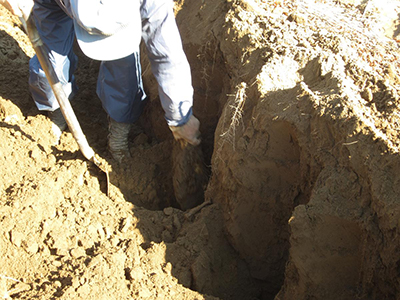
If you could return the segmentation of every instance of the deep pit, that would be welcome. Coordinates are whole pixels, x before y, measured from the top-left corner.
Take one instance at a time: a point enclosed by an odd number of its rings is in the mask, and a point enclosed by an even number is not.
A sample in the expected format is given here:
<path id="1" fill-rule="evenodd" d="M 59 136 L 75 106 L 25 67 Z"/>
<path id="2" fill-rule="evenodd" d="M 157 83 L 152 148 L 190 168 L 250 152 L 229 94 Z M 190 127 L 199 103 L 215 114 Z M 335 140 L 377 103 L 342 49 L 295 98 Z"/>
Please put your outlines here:
<path id="1" fill-rule="evenodd" d="M 106 150 L 107 118 L 95 93 L 98 64 L 85 58 L 78 50 L 80 65 L 76 75 L 81 90 L 72 104 L 90 145 L 110 166 L 111 193 L 109 198 L 101 191 L 98 170 L 82 157 L 69 131 L 62 135 L 60 145 L 53 146 L 49 120 L 34 108 L 27 86 L 28 60 L 34 54 L 17 20 L 0 7 L 0 119 L 2 180 L 1 185 L 0 254 L 3 258 L 0 270 L 0 293 L 15 299 L 266 299 L 399 299 L 399 231 L 398 168 L 399 95 L 398 5 L 396 1 L 267 1 L 175 0 L 177 21 L 192 70 L 195 99 L 194 112 L 201 122 L 202 148 L 208 183 L 204 187 L 205 200 L 213 202 L 194 215 L 178 210 L 172 182 L 174 142 L 164 119 L 144 48 L 142 54 L 143 79 L 149 100 L 144 113 L 130 135 L 132 161 L 121 166 L 112 162 Z"/>

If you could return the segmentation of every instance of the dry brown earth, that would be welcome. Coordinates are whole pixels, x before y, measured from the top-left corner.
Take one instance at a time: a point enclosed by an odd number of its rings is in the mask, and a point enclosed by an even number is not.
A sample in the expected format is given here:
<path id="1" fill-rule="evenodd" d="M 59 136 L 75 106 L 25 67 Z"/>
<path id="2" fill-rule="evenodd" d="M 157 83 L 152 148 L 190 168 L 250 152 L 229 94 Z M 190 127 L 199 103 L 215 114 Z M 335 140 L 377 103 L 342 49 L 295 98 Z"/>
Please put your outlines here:
<path id="1" fill-rule="evenodd" d="M 177 21 L 192 69 L 195 92 L 195 113 L 202 122 L 202 149 L 211 175 L 204 197 L 213 203 L 191 217 L 177 209 L 171 178 L 173 139 L 163 119 L 156 88 L 144 53 L 142 60 L 144 79 L 150 101 L 137 127 L 132 132 L 130 141 L 132 160 L 121 167 L 113 163 L 106 151 L 107 119 L 95 94 L 97 64 L 81 55 L 77 79 L 81 90 L 72 104 L 90 144 L 111 169 L 111 195 L 106 197 L 100 172 L 84 159 L 70 133 L 63 133 L 60 144 L 55 146 L 49 120 L 34 107 L 28 91 L 28 62 L 33 52 L 18 20 L 0 8 L 0 160 L 1 167 L 0 196 L 0 297 L 15 299 L 261 299 L 289 300 L 298 299 L 400 299 L 400 202 L 399 197 L 400 167 L 399 150 L 400 102 L 398 1 L 326 0 L 248 0 L 244 1 L 208 0 L 178 0 L 176 4 Z"/>

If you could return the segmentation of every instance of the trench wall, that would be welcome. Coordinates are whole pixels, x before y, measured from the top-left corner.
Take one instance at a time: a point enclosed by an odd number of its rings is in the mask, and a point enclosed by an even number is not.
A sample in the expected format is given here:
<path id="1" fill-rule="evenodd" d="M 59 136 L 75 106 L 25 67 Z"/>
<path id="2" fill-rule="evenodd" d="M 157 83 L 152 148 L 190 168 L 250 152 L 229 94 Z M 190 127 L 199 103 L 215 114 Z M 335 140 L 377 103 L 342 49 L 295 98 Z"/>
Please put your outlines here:
<path id="1" fill-rule="evenodd" d="M 178 24 L 192 69 L 195 92 L 195 113 L 202 122 L 203 150 L 211 165 L 211 177 L 206 192 L 206 198 L 218 203 L 222 211 L 227 236 L 233 246 L 246 261 L 252 277 L 264 284 L 263 299 L 353 299 L 355 298 L 394 299 L 399 297 L 398 251 L 400 246 L 398 226 L 399 219 L 397 173 L 399 162 L 395 129 L 390 125 L 398 121 L 391 119 L 399 111 L 395 74 L 384 71 L 388 65 L 373 69 L 364 65 L 354 46 L 358 41 L 339 36 L 293 6 L 282 6 L 280 1 L 262 5 L 256 1 L 176 1 Z M 167 129 L 155 124 L 162 111 L 148 117 L 156 135 L 162 139 Z M 150 86 L 155 86 L 149 76 L 144 82 Z"/>

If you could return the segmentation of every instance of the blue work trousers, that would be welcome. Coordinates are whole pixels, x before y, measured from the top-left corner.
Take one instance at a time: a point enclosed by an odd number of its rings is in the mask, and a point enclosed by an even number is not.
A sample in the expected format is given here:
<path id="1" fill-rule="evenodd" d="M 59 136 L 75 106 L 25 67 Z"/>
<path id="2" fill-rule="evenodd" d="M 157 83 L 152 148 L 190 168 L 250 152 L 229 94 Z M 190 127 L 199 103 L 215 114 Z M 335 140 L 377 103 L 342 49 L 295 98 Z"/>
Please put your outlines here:
<path id="1" fill-rule="evenodd" d="M 107 114 L 117 122 L 132 123 L 138 119 L 142 111 L 142 102 L 145 98 L 142 82 L 139 54 L 135 52 L 129 56 L 118 60 L 101 62 L 97 83 L 97 93 Z M 73 21 L 54 0 L 37 0 L 34 5 L 33 14 L 39 34 L 48 53 L 50 60 L 67 96 L 71 100 L 77 91 L 76 81 L 74 75 L 78 60 L 73 50 L 74 35 Z M 29 86 L 34 102 L 39 110 L 52 111 L 60 107 L 55 97 L 37 58 L 36 54 L 29 62 Z"/>

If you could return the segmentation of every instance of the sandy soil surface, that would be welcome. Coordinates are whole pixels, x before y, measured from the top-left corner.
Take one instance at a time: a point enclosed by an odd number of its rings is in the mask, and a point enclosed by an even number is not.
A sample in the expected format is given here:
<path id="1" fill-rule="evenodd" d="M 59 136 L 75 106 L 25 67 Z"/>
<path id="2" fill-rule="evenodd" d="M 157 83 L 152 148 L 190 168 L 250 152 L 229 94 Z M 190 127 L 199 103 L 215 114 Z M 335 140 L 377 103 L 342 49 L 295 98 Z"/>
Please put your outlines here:
<path id="1" fill-rule="evenodd" d="M 131 160 L 121 166 L 112 161 L 106 149 L 107 119 L 95 92 L 98 63 L 85 58 L 76 47 L 80 61 L 76 76 L 80 90 L 72 105 L 89 143 L 110 170 L 110 194 L 106 196 L 104 174 L 82 156 L 70 132 L 64 132 L 56 145 L 49 119 L 34 106 L 28 87 L 28 62 L 34 53 L 18 19 L 0 7 L 0 158 L 1 171 L 0 192 L 0 297 L 7 299 L 272 299 L 400 299 L 400 248 L 399 151 L 400 101 L 399 1 L 261 0 L 232 1 L 218 0 L 175 0 L 177 21 L 192 69 L 195 100 L 194 112 L 200 118 L 203 143 L 195 152 L 202 152 L 206 182 L 201 193 L 210 204 L 193 214 L 179 209 L 172 179 L 177 161 L 183 159 L 163 119 L 155 83 L 143 48 L 142 65 L 145 86 L 149 101 L 141 119 L 130 135 Z M 196 178 L 186 178 L 185 186 Z"/>

